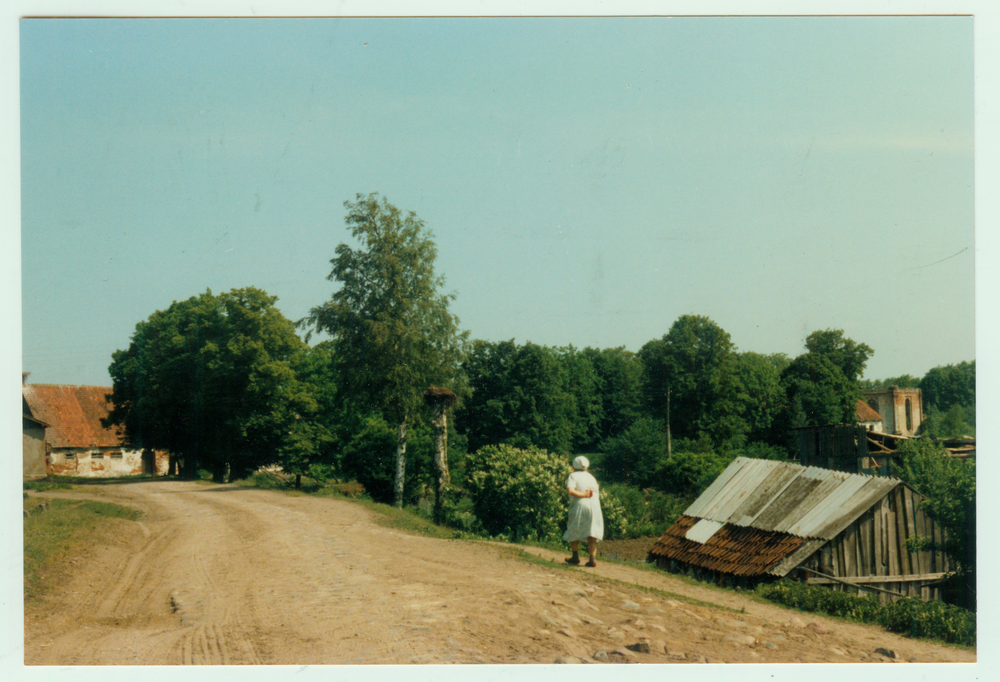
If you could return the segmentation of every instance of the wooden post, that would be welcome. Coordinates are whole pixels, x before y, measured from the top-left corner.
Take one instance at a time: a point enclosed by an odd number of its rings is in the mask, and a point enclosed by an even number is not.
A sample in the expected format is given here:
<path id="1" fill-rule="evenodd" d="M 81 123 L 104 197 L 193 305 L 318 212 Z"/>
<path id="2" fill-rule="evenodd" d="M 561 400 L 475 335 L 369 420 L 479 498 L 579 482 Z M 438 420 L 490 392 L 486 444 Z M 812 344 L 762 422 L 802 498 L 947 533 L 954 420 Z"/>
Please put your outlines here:
<path id="1" fill-rule="evenodd" d="M 435 499 L 434 513 L 435 521 L 439 523 L 443 521 L 443 500 L 446 488 L 450 483 L 450 475 L 447 456 L 447 411 L 458 402 L 457 394 L 446 388 L 432 386 L 423 393 L 424 402 L 433 410 L 431 423 L 434 431 L 434 444 L 436 476 Z"/>

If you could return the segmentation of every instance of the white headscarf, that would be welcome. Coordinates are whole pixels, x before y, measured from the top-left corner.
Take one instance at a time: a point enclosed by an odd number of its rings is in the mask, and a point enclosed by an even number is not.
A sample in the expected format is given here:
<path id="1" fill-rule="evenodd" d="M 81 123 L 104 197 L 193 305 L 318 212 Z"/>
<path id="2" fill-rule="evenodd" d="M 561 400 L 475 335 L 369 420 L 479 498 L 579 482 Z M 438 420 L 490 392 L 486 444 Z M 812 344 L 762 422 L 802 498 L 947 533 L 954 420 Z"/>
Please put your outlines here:
<path id="1" fill-rule="evenodd" d="M 582 456 L 577 456 L 573 461 L 573 468 L 579 471 L 583 471 L 587 469 L 589 465 L 589 462 L 586 457 Z"/>

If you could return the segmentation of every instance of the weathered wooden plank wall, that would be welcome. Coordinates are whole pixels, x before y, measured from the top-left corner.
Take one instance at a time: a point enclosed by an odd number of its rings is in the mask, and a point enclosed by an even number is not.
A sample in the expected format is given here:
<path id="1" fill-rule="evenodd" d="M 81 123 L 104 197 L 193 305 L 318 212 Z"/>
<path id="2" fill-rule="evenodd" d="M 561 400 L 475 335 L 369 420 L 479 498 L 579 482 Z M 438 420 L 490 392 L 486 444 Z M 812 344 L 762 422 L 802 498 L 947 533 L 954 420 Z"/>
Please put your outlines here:
<path id="1" fill-rule="evenodd" d="M 943 573 L 955 571 L 954 563 L 941 552 L 942 531 L 920 506 L 922 497 L 900 484 L 802 565 L 807 571 L 811 569 L 854 584 L 867 584 L 902 595 L 927 600 L 940 598 L 940 588 L 935 584 Z M 854 591 L 860 594 L 871 594 L 871 591 L 818 578 L 810 581 L 828 583 L 832 589 Z M 907 546 L 908 539 L 917 537 L 928 538 L 930 544 L 920 551 L 910 551 Z M 883 601 L 894 599 L 891 595 L 880 591 L 879 598 Z"/>

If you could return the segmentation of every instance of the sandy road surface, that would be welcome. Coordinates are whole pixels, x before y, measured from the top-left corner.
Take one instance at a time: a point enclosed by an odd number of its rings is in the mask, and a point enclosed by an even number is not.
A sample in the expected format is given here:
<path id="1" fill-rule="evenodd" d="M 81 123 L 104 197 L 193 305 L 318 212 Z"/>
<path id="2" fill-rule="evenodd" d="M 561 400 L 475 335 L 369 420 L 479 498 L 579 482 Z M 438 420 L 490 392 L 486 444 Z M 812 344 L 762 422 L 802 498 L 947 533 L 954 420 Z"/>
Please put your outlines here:
<path id="1" fill-rule="evenodd" d="M 893 650 L 902 661 L 976 661 L 974 652 L 910 640 L 874 628 L 801 615 L 748 600 L 738 594 L 694 586 L 670 576 L 603 562 L 595 569 L 561 567 L 561 555 L 532 548 L 542 563 L 525 562 L 512 548 L 485 543 L 437 540 L 407 535 L 378 526 L 366 509 L 351 502 L 169 480 L 80 486 L 77 493 L 51 493 L 55 496 L 87 496 L 137 507 L 145 512 L 140 523 L 124 522 L 113 543 L 89 547 L 68 579 L 25 613 L 25 664 L 34 665 L 553 663 L 560 659 L 619 663 L 888 662 L 875 648 Z M 635 583 L 729 607 L 726 611 L 635 588 Z M 628 650 L 626 646 L 649 643 L 649 653 Z"/>

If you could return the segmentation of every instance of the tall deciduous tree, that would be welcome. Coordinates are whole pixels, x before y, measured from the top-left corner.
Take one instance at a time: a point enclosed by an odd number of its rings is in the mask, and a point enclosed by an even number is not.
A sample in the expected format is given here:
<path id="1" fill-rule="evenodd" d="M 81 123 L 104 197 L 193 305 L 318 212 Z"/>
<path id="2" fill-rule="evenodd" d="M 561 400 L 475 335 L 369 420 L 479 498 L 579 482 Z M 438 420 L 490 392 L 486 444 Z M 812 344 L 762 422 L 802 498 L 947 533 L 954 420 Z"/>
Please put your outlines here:
<path id="1" fill-rule="evenodd" d="M 928 408 L 933 408 L 942 412 L 946 412 L 955 405 L 974 408 L 976 404 L 976 368 L 975 361 L 951 365 L 934 367 L 926 373 L 919 383 L 924 404 Z"/>
<path id="2" fill-rule="evenodd" d="M 475 451 L 487 445 L 509 444 L 519 448 L 540 447 L 550 451 L 565 453 L 571 451 L 576 437 L 588 438 L 596 421 L 595 411 L 599 406 L 592 393 L 595 378 L 588 361 L 571 349 L 554 349 L 530 343 L 518 347 L 513 340 L 496 343 L 478 340 L 473 345 L 465 369 L 472 392 L 461 415 L 461 431 L 467 435 L 470 450 Z M 582 416 L 572 382 L 578 381 L 577 389 L 582 397 L 590 385 L 591 394 L 583 401 L 587 411 Z"/>
<path id="3" fill-rule="evenodd" d="M 668 405 L 670 409 L 668 426 L 673 437 L 696 438 L 702 433 L 710 434 L 717 445 L 740 445 L 747 429 L 738 415 L 738 407 L 734 402 L 735 387 L 731 385 L 735 377 L 736 361 L 735 348 L 728 333 L 705 316 L 685 315 L 677 319 L 663 338 L 649 342 L 638 352 L 643 364 L 646 404 L 651 414 L 668 422 Z"/>
<path id="4" fill-rule="evenodd" d="M 600 413 L 601 417 L 598 433 L 599 442 L 623 434 L 640 417 L 642 406 L 642 376 L 643 366 L 638 356 L 622 347 L 602 349 L 585 348 L 582 353 L 589 358 L 599 381 L 599 388 L 601 403 Z"/>
<path id="5" fill-rule="evenodd" d="M 874 351 L 866 344 L 856 342 L 844 336 L 844 330 L 828 329 L 821 331 L 815 331 L 806 338 L 805 345 L 808 353 L 825 356 L 837 367 L 850 382 L 859 382 L 864 371 L 865 366 Z"/>
<path id="6" fill-rule="evenodd" d="M 345 201 L 346 221 L 350 235 L 360 243 L 356 249 L 343 242 L 336 248 L 329 280 L 341 285 L 329 301 L 312 309 L 300 325 L 331 335 L 338 367 L 339 391 L 358 407 L 382 409 L 397 426 L 395 505 L 402 506 L 405 479 L 407 428 L 413 414 L 420 406 L 422 392 L 430 385 L 456 385 L 467 335 L 459 331 L 458 320 L 448 309 L 455 296 L 439 292 L 445 281 L 433 271 L 438 251 L 423 221 L 411 211 L 405 214 L 377 194 L 357 195 L 355 202 Z"/>
<path id="7" fill-rule="evenodd" d="M 277 299 L 256 288 L 246 288 L 215 296 L 210 291 L 158 311 L 137 325 L 128 349 L 115 351 L 109 371 L 113 382 L 112 409 L 105 423 L 123 427 L 126 440 L 138 447 L 167 450 L 185 460 L 185 475 L 194 475 L 200 465 L 210 467 L 216 480 L 223 480 L 228 467 L 232 477 L 240 477 L 262 465 L 278 462 L 281 452 L 301 452 L 290 439 L 302 430 L 295 425 L 315 410 L 315 401 L 308 386 L 297 380 L 292 362 L 306 349 L 291 323 L 273 306 Z"/>
<path id="8" fill-rule="evenodd" d="M 781 423 L 785 428 L 846 423 L 854 423 L 856 419 L 856 404 L 861 395 L 861 378 L 867 361 L 873 353 L 872 349 L 864 343 L 858 343 L 844 336 L 842 330 L 828 330 L 814 332 L 807 337 L 805 343 L 807 353 L 799 356 L 782 372 L 781 379 L 785 391 L 788 409 L 784 412 Z"/>

